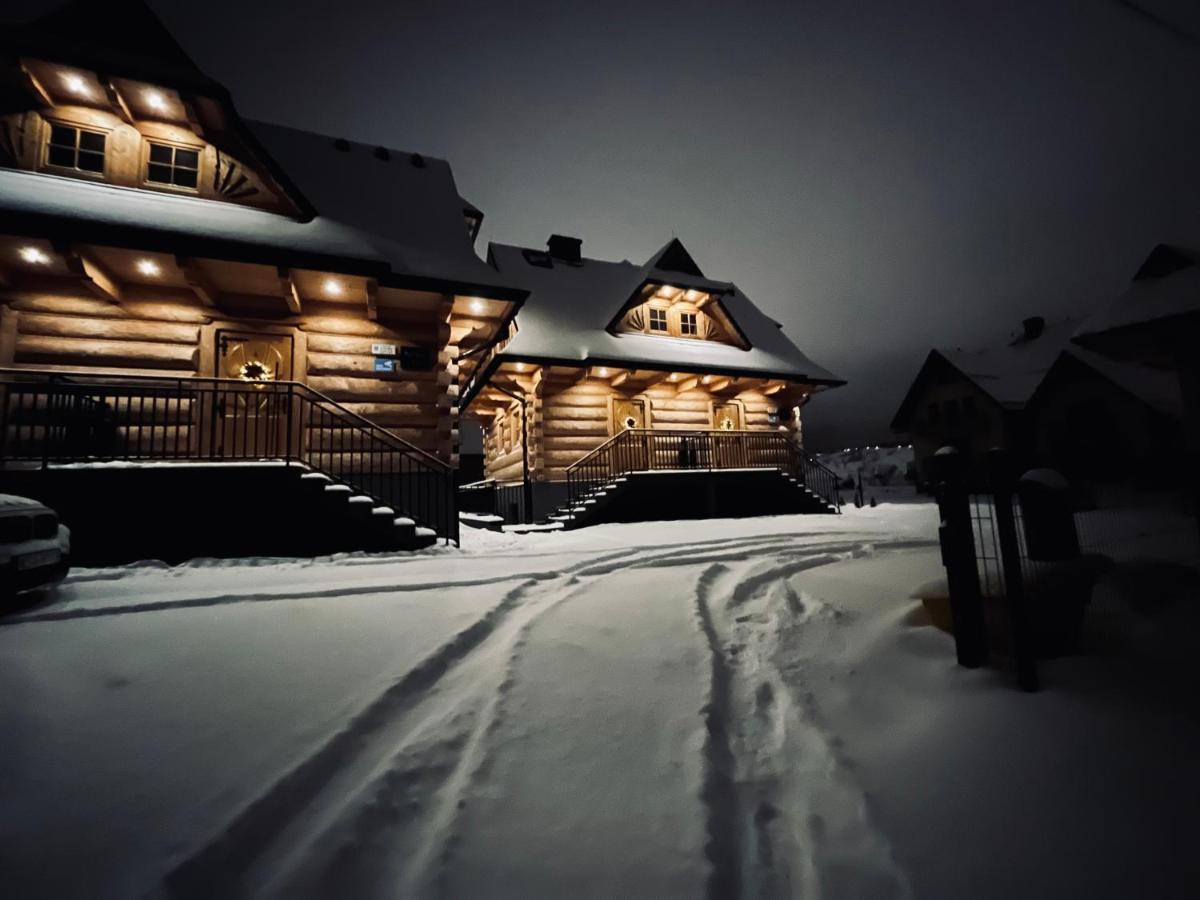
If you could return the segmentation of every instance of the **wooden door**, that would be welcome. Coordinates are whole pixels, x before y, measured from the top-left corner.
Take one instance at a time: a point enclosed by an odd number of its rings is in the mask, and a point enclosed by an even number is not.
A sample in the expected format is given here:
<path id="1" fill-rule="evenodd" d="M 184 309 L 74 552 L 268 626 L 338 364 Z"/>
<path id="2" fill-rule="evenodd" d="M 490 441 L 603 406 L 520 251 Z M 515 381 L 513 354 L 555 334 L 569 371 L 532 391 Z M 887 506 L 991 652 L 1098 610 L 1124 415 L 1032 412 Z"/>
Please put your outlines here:
<path id="1" fill-rule="evenodd" d="M 741 404 L 730 402 L 717 405 L 714 409 L 714 427 L 717 433 L 714 437 L 715 466 L 719 468 L 736 468 L 748 465 L 742 433 L 743 427 L 743 413 Z"/>
<path id="2" fill-rule="evenodd" d="M 631 399 L 617 398 L 613 400 L 612 411 L 611 433 L 615 435 L 626 431 L 647 428 L 646 404 L 644 399 L 636 398 Z M 647 469 L 654 468 L 650 456 L 651 451 L 648 436 L 622 443 L 619 452 L 622 458 L 616 461 L 617 466 L 623 469 Z"/>
<path id="3" fill-rule="evenodd" d="M 253 459 L 278 458 L 285 455 L 288 423 L 287 394 L 269 387 L 274 382 L 293 380 L 293 336 L 221 330 L 216 335 L 216 377 L 240 383 L 223 383 L 216 394 L 214 456 L 229 459 Z"/>

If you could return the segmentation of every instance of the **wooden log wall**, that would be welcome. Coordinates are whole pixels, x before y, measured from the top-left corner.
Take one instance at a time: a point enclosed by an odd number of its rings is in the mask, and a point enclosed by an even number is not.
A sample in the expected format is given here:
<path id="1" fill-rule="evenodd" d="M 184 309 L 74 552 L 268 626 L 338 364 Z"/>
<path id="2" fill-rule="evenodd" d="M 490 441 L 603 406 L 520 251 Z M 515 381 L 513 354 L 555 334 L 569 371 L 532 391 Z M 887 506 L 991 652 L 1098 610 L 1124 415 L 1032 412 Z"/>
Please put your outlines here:
<path id="1" fill-rule="evenodd" d="M 737 399 L 743 406 L 746 430 L 779 430 L 768 418 L 778 403 L 757 389 L 727 390 L 716 397 L 701 386 L 681 393 L 672 383 L 662 383 L 646 389 L 615 387 L 605 380 L 555 374 L 538 381 L 530 402 L 530 467 L 535 481 L 557 481 L 566 479 L 566 469 L 611 437 L 610 412 L 612 399 L 641 397 L 648 401 L 650 427 L 664 429 L 705 430 L 713 427 L 713 406 Z M 485 470 L 488 477 L 503 480 L 521 479 L 520 444 L 509 439 L 512 416 L 518 415 L 515 402 L 509 410 L 497 417 L 485 431 Z"/>
<path id="2" fill-rule="evenodd" d="M 0 365 L 55 370 L 88 370 L 103 374 L 129 374 L 183 377 L 214 374 L 215 332 L 218 328 L 295 335 L 295 378 L 401 438 L 451 463 L 457 452 L 457 348 L 447 346 L 448 323 L 436 315 L 414 311 L 410 319 L 369 320 L 362 309 L 345 304 L 307 303 L 300 315 L 263 319 L 251 318 L 208 306 L 184 292 L 165 292 L 162 297 L 135 297 L 112 303 L 84 295 L 13 292 L 0 295 Z M 375 373 L 372 342 L 438 347 L 437 363 L 429 372 Z M 174 443 L 180 424 L 164 422 L 165 410 L 148 403 L 129 426 L 149 428 L 155 442 Z"/>

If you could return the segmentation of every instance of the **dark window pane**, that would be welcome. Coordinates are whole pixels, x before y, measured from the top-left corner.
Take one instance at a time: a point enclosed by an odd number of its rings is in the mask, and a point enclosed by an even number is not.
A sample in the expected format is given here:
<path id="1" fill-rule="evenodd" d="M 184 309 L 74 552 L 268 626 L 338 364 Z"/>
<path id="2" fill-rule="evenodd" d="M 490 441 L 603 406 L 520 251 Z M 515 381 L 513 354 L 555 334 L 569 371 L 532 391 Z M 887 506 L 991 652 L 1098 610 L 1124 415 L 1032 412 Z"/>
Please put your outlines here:
<path id="1" fill-rule="evenodd" d="M 173 148 L 165 145 L 151 144 L 149 157 L 152 162 L 169 164 L 172 162 Z"/>
<path id="2" fill-rule="evenodd" d="M 79 155 L 79 161 L 78 166 L 81 170 L 100 173 L 104 172 L 104 154 L 81 151 Z"/>
<path id="3" fill-rule="evenodd" d="M 937 423 L 940 419 L 940 406 L 937 402 L 929 404 L 928 409 L 928 418 L 931 423 Z"/>
<path id="4" fill-rule="evenodd" d="M 75 164 L 75 151 L 70 148 L 51 146 L 48 152 L 48 160 L 51 165 L 74 168 Z"/>
<path id="5" fill-rule="evenodd" d="M 148 167 L 148 181 L 166 184 L 172 184 L 172 171 L 169 166 L 150 164 Z"/>
<path id="6" fill-rule="evenodd" d="M 951 399 L 944 402 L 944 406 L 945 418 L 947 425 L 953 427 L 958 425 L 960 421 L 960 408 L 958 399 Z"/>
<path id="7" fill-rule="evenodd" d="M 105 148 L 105 134 L 99 133 L 80 131 L 80 148 L 86 150 L 103 153 Z"/>
<path id="8" fill-rule="evenodd" d="M 191 188 L 197 187 L 197 171 L 189 169 L 180 169 L 178 168 L 174 170 L 174 184 Z"/>
<path id="9" fill-rule="evenodd" d="M 175 165 L 192 169 L 198 169 L 198 152 L 194 150 L 176 149 L 175 154 Z"/>
<path id="10" fill-rule="evenodd" d="M 70 147 L 74 148 L 76 139 L 76 130 L 62 126 L 54 125 L 51 129 L 51 144 Z"/>

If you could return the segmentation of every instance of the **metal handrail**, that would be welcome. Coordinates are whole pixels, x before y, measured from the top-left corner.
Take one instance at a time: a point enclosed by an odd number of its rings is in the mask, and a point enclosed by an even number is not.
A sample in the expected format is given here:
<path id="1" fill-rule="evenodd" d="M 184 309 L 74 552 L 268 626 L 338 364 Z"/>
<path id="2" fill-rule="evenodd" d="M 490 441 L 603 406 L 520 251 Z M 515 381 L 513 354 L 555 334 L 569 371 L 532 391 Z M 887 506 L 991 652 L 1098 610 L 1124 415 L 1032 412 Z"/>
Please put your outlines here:
<path id="1" fill-rule="evenodd" d="M 677 470 L 714 470 L 742 468 L 774 468 L 787 472 L 840 513 L 840 496 L 837 476 L 777 432 L 741 430 L 687 430 L 642 428 L 626 430 L 612 437 L 567 468 L 568 498 L 572 506 L 612 479 L 636 471 Z"/>
<path id="2" fill-rule="evenodd" d="M 306 385 L 292 381 L 255 382 L 199 376 L 141 376 L 1 368 L 0 373 L 0 460 L 37 460 L 42 464 L 96 461 L 246 461 L 279 460 L 298 463 L 369 496 L 448 540 L 459 540 L 452 467 Z"/>

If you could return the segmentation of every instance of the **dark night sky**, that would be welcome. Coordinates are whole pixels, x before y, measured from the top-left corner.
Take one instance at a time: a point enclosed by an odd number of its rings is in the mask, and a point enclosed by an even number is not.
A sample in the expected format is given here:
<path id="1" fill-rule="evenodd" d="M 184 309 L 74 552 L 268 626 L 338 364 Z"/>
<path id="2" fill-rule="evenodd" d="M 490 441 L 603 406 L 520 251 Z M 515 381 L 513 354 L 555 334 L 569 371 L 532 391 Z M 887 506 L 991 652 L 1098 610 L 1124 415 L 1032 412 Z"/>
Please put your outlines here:
<path id="1" fill-rule="evenodd" d="M 852 383 L 815 399 L 806 413 L 810 448 L 888 440 L 887 422 L 929 347 L 994 342 L 1029 314 L 1060 315 L 1089 310 L 1118 292 L 1148 250 L 1158 241 L 1200 242 L 1200 49 L 1112 0 L 1043 0 L 910 2 L 675 3 L 463 2 L 325 3 L 152 0 L 154 7 L 201 67 L 230 87 L 243 115 L 450 158 L 462 192 L 488 214 L 481 239 L 541 245 L 551 231 L 578 235 L 588 256 L 641 260 L 676 233 L 710 276 L 737 282 L 811 356 Z M 1149 0 L 1144 4 L 1199 32 L 1200 18 L 1184 0 Z M 31 13 L 55 4 L 25 0 L 8 8 Z"/>

